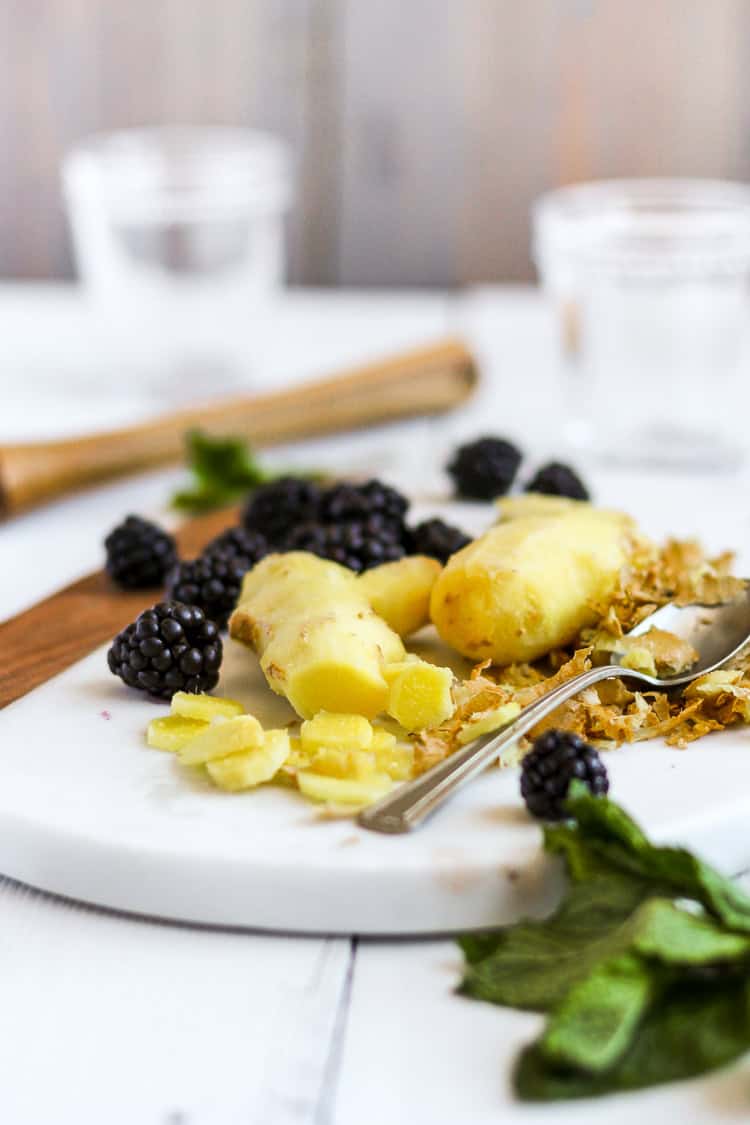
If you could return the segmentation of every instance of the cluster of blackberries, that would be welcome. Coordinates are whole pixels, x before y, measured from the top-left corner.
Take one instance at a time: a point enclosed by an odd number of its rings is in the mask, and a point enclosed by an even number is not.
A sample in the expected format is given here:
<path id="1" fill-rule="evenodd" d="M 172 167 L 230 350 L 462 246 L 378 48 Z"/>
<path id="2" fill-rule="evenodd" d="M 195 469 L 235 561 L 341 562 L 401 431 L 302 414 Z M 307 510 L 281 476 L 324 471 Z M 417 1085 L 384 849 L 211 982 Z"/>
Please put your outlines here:
<path id="1" fill-rule="evenodd" d="M 389 561 L 394 561 L 406 554 L 423 553 L 445 562 L 450 555 L 469 541 L 467 536 L 439 520 L 430 520 L 411 529 L 406 522 L 409 502 L 402 493 L 378 480 L 357 484 L 346 482 L 324 488 L 296 478 L 283 478 L 257 489 L 243 512 L 243 525 L 266 536 L 277 550 L 305 550 L 360 572 Z"/>
<path id="2" fill-rule="evenodd" d="M 106 538 L 106 570 L 117 584 L 126 589 L 143 589 L 164 586 L 169 600 L 145 611 L 115 639 L 108 653 L 109 668 L 128 685 L 157 697 L 170 698 L 176 691 L 205 692 L 216 686 L 223 651 L 219 631 L 224 628 L 238 599 L 244 574 L 271 549 L 264 536 L 243 527 L 232 528 L 212 540 L 197 559 L 179 561 L 174 540 L 158 526 L 131 515 Z"/>
<path id="3" fill-rule="evenodd" d="M 453 479 L 456 491 L 459 496 L 471 499 L 488 500 L 506 494 L 512 486 L 522 461 L 522 454 L 514 444 L 504 439 L 493 437 L 483 437 L 458 448 L 446 469 Z M 588 490 L 580 478 L 572 468 L 558 462 L 550 462 L 540 468 L 537 472 L 524 486 L 525 491 L 584 500 L 589 498 Z"/>

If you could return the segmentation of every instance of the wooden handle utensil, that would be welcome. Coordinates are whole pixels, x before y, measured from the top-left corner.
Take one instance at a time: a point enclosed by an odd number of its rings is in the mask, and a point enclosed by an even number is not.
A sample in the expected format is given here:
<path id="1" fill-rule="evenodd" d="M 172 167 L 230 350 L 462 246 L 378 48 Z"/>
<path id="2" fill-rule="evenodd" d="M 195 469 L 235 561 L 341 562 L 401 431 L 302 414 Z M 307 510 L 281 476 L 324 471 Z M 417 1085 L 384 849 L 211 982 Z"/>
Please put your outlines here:
<path id="1" fill-rule="evenodd" d="M 183 455 L 185 431 L 197 427 L 215 435 L 242 435 L 260 447 L 405 417 L 446 411 L 465 401 L 477 382 L 477 369 L 472 355 L 461 341 L 447 340 L 431 347 L 408 352 L 325 379 L 262 395 L 229 399 L 168 415 L 138 425 L 83 437 L 50 442 L 0 445 L 0 516 L 10 515 L 87 485 L 179 460 Z"/>

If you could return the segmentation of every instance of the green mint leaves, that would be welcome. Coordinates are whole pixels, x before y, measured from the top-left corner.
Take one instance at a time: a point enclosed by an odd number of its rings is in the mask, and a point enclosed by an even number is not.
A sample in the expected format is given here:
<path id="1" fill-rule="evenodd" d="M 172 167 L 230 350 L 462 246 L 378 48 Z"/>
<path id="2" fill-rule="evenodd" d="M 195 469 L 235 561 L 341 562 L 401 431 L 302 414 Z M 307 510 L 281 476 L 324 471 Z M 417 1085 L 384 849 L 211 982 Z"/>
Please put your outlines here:
<path id="1" fill-rule="evenodd" d="M 515 1073 L 516 1092 L 527 1101 L 591 1096 L 646 1086 L 700 1074 L 735 1059 L 750 1047 L 750 901 L 736 886 L 684 849 L 653 846 L 632 819 L 610 799 L 593 797 L 581 783 L 574 783 L 566 806 L 572 820 L 545 829 L 545 848 L 563 856 L 569 876 L 568 891 L 552 917 L 540 922 L 525 921 L 492 933 L 467 936 L 460 941 L 467 964 L 460 992 L 488 1002 L 549 1013 L 541 1038 L 522 1052 Z"/>
<path id="2" fill-rule="evenodd" d="M 176 492 L 172 498 L 172 505 L 182 511 L 201 512 L 230 505 L 240 499 L 254 488 L 274 478 L 276 474 L 271 473 L 262 467 L 248 443 L 242 438 L 214 438 L 199 430 L 193 430 L 186 434 L 186 459 L 193 479 L 189 488 Z"/>

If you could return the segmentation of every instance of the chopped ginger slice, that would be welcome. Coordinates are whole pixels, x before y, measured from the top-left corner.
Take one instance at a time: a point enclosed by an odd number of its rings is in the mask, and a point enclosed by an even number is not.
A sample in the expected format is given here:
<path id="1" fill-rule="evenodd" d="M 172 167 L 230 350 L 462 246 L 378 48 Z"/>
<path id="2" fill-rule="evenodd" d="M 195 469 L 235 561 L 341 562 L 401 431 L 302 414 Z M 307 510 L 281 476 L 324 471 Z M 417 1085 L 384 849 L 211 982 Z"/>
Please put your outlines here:
<path id="1" fill-rule="evenodd" d="M 321 748 L 347 750 L 368 750 L 373 740 L 373 729 L 369 721 L 363 715 L 335 713 L 320 711 L 312 718 L 302 723 L 300 734 L 303 751 L 312 752 Z"/>
<path id="2" fill-rule="evenodd" d="M 387 793 L 392 786 L 392 780 L 387 774 L 377 773 L 365 780 L 355 780 L 331 777 L 318 774 L 311 771 L 301 771 L 297 778 L 300 791 L 309 798 L 317 801 L 361 807 L 372 803 Z"/>
<path id="3" fill-rule="evenodd" d="M 483 735 L 491 733 L 505 726 L 510 722 L 520 713 L 521 707 L 517 702 L 511 701 L 492 710 L 478 715 L 460 728 L 457 734 L 457 741 L 460 745 L 464 745 Z"/>
<path id="4" fill-rule="evenodd" d="M 326 776 L 362 780 L 372 776 L 376 771 L 376 762 L 374 754 L 365 750 L 345 750 L 338 748 L 321 747 L 313 753 L 309 767 L 315 772 Z"/>
<path id="5" fill-rule="evenodd" d="M 208 722 L 218 716 L 229 718 L 244 714 L 245 708 L 238 702 L 230 699 L 203 694 L 193 694 L 185 692 L 178 692 L 172 697 L 171 706 L 172 715 Z"/>
<path id="6" fill-rule="evenodd" d="M 378 770 L 384 772 L 395 781 L 409 780 L 414 775 L 415 753 L 413 745 L 394 745 L 391 749 L 378 752 L 375 757 Z"/>
<path id="7" fill-rule="evenodd" d="M 211 760 L 223 758 L 229 755 L 261 747 L 264 743 L 264 732 L 257 719 L 249 715 L 243 715 L 210 724 L 179 752 L 180 761 L 186 765 L 197 765 L 206 763 Z"/>
<path id="8" fill-rule="evenodd" d="M 147 729 L 147 744 L 153 748 L 175 752 L 179 751 L 199 734 L 207 728 L 208 724 L 197 719 L 187 718 L 180 715 L 169 715 L 152 719 L 149 723 Z"/>
<path id="9" fill-rule="evenodd" d="M 210 760 L 206 764 L 206 770 L 216 785 L 228 791 L 238 791 L 256 787 L 261 784 L 272 780 L 287 759 L 290 751 L 290 741 L 287 732 L 283 730 L 270 730 L 265 733 L 265 738 L 262 746 L 229 755 L 228 757 Z"/>
<path id="10" fill-rule="evenodd" d="M 389 686 L 388 713 L 408 731 L 431 729 L 438 726 L 452 715 L 455 710 L 451 691 L 453 675 L 450 669 L 437 666 L 421 660 L 414 660 L 392 664 L 385 668 L 385 676 Z"/>

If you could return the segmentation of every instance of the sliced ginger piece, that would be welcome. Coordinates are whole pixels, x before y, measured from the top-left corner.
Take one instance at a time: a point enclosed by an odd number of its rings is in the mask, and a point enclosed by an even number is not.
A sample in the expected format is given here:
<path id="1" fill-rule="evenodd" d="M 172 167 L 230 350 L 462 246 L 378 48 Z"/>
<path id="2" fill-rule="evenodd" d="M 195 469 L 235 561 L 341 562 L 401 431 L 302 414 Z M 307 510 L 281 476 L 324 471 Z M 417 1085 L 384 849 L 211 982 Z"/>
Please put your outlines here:
<path id="1" fill-rule="evenodd" d="M 230 699 L 203 694 L 193 694 L 185 692 L 178 692 L 172 697 L 171 706 L 172 715 L 208 722 L 218 716 L 229 718 L 243 714 L 245 709 L 241 703 Z"/>
<path id="2" fill-rule="evenodd" d="M 264 743 L 264 731 L 256 718 L 250 715 L 243 715 L 213 722 L 179 751 L 179 760 L 186 765 L 198 765 L 233 754 L 260 748 Z"/>
<path id="3" fill-rule="evenodd" d="M 303 748 L 300 737 L 290 736 L 290 752 L 285 765 L 294 769 L 305 768 L 309 767 L 312 754 Z"/>
<path id="4" fill-rule="evenodd" d="M 388 730 L 377 728 L 374 733 L 372 749 L 375 759 L 377 770 L 386 773 L 394 780 L 400 781 L 409 779 L 413 776 L 414 770 L 415 755 L 413 746 L 407 743 L 399 742 L 395 734 Z"/>
<path id="5" fill-rule="evenodd" d="M 382 753 L 386 753 L 395 747 L 398 741 L 396 735 L 389 730 L 379 727 L 373 730 L 373 738 L 370 748 L 377 758 Z"/>
<path id="6" fill-rule="evenodd" d="M 458 744 L 464 745 L 483 735 L 491 733 L 503 727 L 513 720 L 520 713 L 521 707 L 516 701 L 510 701 L 490 711 L 485 712 L 465 724 L 459 731 L 457 735 Z"/>
<path id="7" fill-rule="evenodd" d="M 376 760 L 374 754 L 366 750 L 348 750 L 340 748 L 322 747 L 312 753 L 310 768 L 313 772 L 332 777 L 365 780 L 376 773 Z"/>
<path id="8" fill-rule="evenodd" d="M 453 675 L 450 669 L 419 660 L 413 660 L 392 664 L 385 669 L 385 677 L 389 684 L 388 713 L 408 731 L 431 729 L 438 726 L 452 715 L 455 708 L 451 691 Z"/>
<path id="9" fill-rule="evenodd" d="M 366 750 L 371 746 L 373 739 L 373 727 L 363 715 L 335 713 L 320 711 L 313 718 L 302 723 L 300 734 L 302 748 L 310 753 L 322 748 L 349 750 Z"/>
<path id="10" fill-rule="evenodd" d="M 389 791 L 393 783 L 390 777 L 384 773 L 376 773 L 369 778 L 362 780 L 357 780 L 325 776 L 309 770 L 299 772 L 297 779 L 300 791 L 309 798 L 316 801 L 360 807 L 373 803 Z"/>
<path id="11" fill-rule="evenodd" d="M 206 764 L 206 770 L 216 785 L 225 790 L 234 792 L 257 787 L 261 784 L 272 780 L 287 760 L 290 750 L 290 741 L 288 733 L 283 730 L 270 730 L 265 733 L 263 744 L 259 747 L 232 754 L 224 758 L 210 760 Z"/>
<path id="12" fill-rule="evenodd" d="M 174 752 L 179 751 L 208 727 L 207 722 L 174 714 L 153 719 L 148 724 L 146 738 L 148 746 L 162 750 Z"/>

